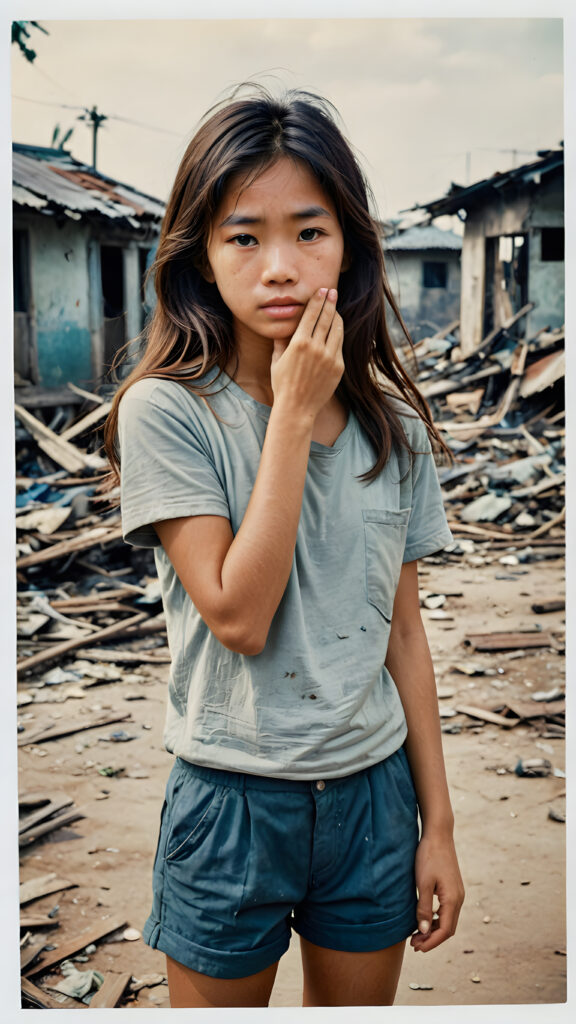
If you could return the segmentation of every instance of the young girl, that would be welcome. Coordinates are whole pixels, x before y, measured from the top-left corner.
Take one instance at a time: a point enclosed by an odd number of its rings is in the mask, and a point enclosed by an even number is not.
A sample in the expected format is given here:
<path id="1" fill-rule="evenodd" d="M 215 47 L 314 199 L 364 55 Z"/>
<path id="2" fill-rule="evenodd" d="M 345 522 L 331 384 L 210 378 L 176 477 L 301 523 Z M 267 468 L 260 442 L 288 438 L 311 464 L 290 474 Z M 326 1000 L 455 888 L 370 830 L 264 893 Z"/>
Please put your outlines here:
<path id="1" fill-rule="evenodd" d="M 167 208 L 155 263 L 157 299 L 144 357 L 119 389 L 106 431 L 113 471 L 120 474 L 125 540 L 155 550 L 172 658 L 164 745 L 176 758 L 167 787 L 154 870 L 154 900 L 143 938 L 167 954 L 171 1006 L 266 1006 L 292 928 L 299 933 L 304 973 L 304 1005 L 379 1005 L 393 1002 L 407 936 L 415 950 L 429 951 L 453 934 L 464 894 L 452 838 L 453 820 L 445 778 L 433 667 L 419 612 L 417 561 L 450 543 L 429 437 L 440 443 L 426 404 L 398 361 L 386 327 L 385 304 L 400 317 L 385 277 L 379 230 L 369 211 L 367 184 L 325 100 L 293 91 L 280 100 L 257 90 L 212 112 L 192 140 L 183 158 Z"/>

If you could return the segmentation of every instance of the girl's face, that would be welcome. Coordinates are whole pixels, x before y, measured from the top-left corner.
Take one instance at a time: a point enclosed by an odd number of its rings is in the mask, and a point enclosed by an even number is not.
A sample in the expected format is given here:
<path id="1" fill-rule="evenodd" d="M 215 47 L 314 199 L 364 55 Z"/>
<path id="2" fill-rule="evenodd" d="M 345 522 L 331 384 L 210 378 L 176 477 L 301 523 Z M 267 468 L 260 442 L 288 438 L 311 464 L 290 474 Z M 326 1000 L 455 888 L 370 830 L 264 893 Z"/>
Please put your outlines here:
<path id="1" fill-rule="evenodd" d="M 312 173 L 305 165 L 282 157 L 244 189 L 240 175 L 232 179 L 213 221 L 207 251 L 208 266 L 204 276 L 217 286 L 223 301 L 232 313 L 236 344 L 259 340 L 289 339 L 293 335 L 309 299 L 321 287 L 337 287 L 344 260 L 344 239 L 334 206 Z"/>

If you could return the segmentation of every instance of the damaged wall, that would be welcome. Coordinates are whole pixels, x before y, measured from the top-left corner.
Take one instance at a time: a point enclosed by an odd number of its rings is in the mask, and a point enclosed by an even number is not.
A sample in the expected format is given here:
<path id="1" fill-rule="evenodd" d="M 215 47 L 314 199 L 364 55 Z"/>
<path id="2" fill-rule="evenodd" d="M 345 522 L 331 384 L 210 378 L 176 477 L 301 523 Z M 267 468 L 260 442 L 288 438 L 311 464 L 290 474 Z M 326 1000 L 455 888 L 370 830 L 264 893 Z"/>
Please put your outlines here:
<path id="1" fill-rule="evenodd" d="M 564 256 L 557 235 L 547 235 L 551 231 L 562 231 L 564 222 L 563 203 L 563 172 L 559 170 L 544 176 L 536 186 L 532 185 L 520 194 L 500 193 L 495 200 L 467 211 L 462 253 L 462 286 L 460 320 L 461 348 L 465 355 L 472 353 L 489 330 L 502 325 L 505 318 L 505 303 L 492 301 L 487 308 L 490 290 L 502 287 L 501 265 L 496 267 L 498 279 L 491 279 L 492 268 L 486 265 L 490 239 L 523 236 L 527 251 L 526 270 L 522 271 L 526 280 L 517 282 L 519 294 L 522 285 L 527 300 L 536 304 L 526 321 L 525 330 L 533 335 L 543 327 L 558 328 L 564 323 Z M 518 312 L 513 303 L 511 312 Z"/>
<path id="2" fill-rule="evenodd" d="M 419 327 L 442 329 L 459 316 L 461 276 L 460 271 L 460 254 L 456 251 L 432 251 L 421 253 L 404 251 L 384 252 L 391 287 L 409 331 L 419 340 Z M 399 341 L 404 337 L 396 323 L 390 323 L 389 328 L 395 341 Z M 426 276 L 427 264 L 435 264 L 439 273 Z"/>
<path id="3" fill-rule="evenodd" d="M 541 187 L 531 214 L 531 231 L 528 276 L 530 301 L 536 302 L 536 307 L 529 315 L 527 328 L 532 334 L 544 327 L 560 327 L 564 322 L 565 290 L 565 270 L 563 237 L 560 245 L 560 235 L 564 227 L 564 202 L 563 175 L 558 175 L 551 180 L 546 179 L 546 187 Z"/>
<path id="4" fill-rule="evenodd" d="M 125 342 L 140 335 L 147 309 L 142 283 L 150 252 L 157 240 L 165 204 L 76 161 L 68 151 L 14 143 L 13 147 L 14 277 L 14 359 L 19 401 L 48 403 L 69 382 L 91 390 L 107 377 L 115 355 Z"/>
<path id="5" fill-rule="evenodd" d="M 42 218 L 41 231 L 31 216 L 15 220 L 15 230 L 25 230 L 28 241 L 30 288 L 29 293 L 32 328 L 31 344 L 35 346 L 37 365 L 37 383 L 45 387 L 61 387 L 69 380 L 80 384 L 90 382 L 92 375 L 90 322 L 89 324 L 87 247 L 89 232 L 88 225 L 71 222 L 59 225 L 52 219 Z"/>

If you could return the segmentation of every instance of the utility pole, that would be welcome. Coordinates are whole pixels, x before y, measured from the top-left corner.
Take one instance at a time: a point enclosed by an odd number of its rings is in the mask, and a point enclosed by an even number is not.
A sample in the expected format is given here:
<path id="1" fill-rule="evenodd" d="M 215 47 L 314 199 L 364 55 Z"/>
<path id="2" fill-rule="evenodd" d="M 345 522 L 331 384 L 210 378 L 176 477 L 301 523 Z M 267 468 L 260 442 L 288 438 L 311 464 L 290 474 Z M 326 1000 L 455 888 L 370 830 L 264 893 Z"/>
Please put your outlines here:
<path id="1" fill-rule="evenodd" d="M 98 113 L 96 105 L 90 110 L 86 109 L 83 115 L 79 115 L 78 119 L 87 123 L 91 123 L 93 132 L 92 145 L 92 166 L 95 171 L 97 160 L 97 132 L 103 122 L 108 119 L 106 115 Z"/>

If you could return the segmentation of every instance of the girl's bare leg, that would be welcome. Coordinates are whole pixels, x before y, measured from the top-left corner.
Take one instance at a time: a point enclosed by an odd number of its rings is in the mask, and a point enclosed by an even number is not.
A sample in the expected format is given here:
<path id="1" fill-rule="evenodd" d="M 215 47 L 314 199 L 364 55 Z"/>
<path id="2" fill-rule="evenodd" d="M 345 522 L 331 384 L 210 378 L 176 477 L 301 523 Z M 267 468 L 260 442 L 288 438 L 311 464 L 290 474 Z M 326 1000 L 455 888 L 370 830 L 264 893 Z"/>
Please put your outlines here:
<path id="1" fill-rule="evenodd" d="M 395 995 L 401 969 L 405 945 L 403 941 L 381 951 L 364 953 L 342 952 L 320 947 L 300 937 L 300 941 L 304 975 L 303 1006 L 339 1006 L 392 1005 Z"/>
<path id="2" fill-rule="evenodd" d="M 167 976 L 171 1008 L 200 1007 L 232 1008 L 237 1007 L 264 1007 L 268 1005 L 277 969 L 277 963 L 254 975 L 239 979 L 228 979 L 214 978 L 186 967 L 167 956 Z"/>

